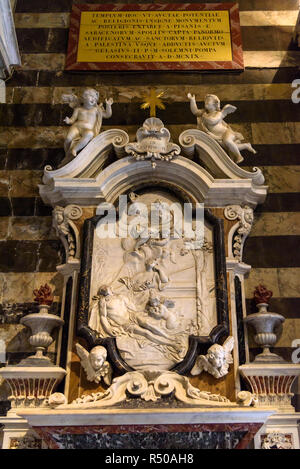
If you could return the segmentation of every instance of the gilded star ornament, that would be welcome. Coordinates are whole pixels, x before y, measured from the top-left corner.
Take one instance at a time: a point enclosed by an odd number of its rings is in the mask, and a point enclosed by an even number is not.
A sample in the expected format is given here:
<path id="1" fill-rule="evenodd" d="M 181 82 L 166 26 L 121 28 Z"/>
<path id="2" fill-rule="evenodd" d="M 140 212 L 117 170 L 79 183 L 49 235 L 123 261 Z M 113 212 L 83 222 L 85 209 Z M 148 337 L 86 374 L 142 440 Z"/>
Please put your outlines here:
<path id="1" fill-rule="evenodd" d="M 156 90 L 153 88 L 151 88 L 148 94 L 144 94 L 143 97 L 143 104 L 141 105 L 141 109 L 146 109 L 150 108 L 150 117 L 156 117 L 156 108 L 163 109 L 161 110 L 165 109 L 165 106 L 161 98 L 163 98 L 162 97 L 164 93 L 163 91 L 157 94 Z"/>

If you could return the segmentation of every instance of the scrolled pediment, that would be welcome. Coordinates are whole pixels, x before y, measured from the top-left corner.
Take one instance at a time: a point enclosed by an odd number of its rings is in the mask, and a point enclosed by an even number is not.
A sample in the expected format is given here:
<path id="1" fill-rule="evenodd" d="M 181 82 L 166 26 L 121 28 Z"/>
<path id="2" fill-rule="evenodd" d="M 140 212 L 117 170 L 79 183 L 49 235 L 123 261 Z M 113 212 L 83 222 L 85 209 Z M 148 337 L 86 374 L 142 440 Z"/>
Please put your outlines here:
<path id="1" fill-rule="evenodd" d="M 203 132 L 196 129 L 187 130 L 180 135 L 179 140 L 182 153 L 171 160 L 155 157 L 155 165 L 146 158 L 141 160 L 126 155 L 129 145 L 129 136 L 125 131 L 118 129 L 110 129 L 98 135 L 70 162 L 61 168 L 53 170 L 47 166 L 44 171 L 43 185 L 40 185 L 40 194 L 44 202 L 53 206 L 58 204 L 63 205 L 71 204 L 95 206 L 102 202 L 114 202 L 118 196 L 132 190 L 149 185 L 173 188 L 176 192 L 182 193 L 183 197 L 194 202 L 203 202 L 208 207 L 220 207 L 232 204 L 247 204 L 253 208 L 264 201 L 268 187 L 263 185 L 264 177 L 260 169 L 254 168 L 253 172 L 245 171 L 233 162 L 217 142 Z M 196 154 L 196 160 L 190 160 Z M 116 160 L 107 166 L 112 159 Z"/>
<path id="2" fill-rule="evenodd" d="M 110 129 L 101 133 L 97 136 L 71 161 L 59 169 L 53 170 L 51 166 L 46 166 L 44 170 L 43 183 L 47 185 L 52 181 L 64 178 L 79 178 L 90 177 L 89 172 L 94 174 L 100 172 L 108 156 L 109 151 L 113 150 L 118 158 L 125 156 L 125 147 L 129 142 L 129 137 L 127 133 L 120 129 Z"/>
<path id="3" fill-rule="evenodd" d="M 182 154 L 190 159 L 195 155 L 197 161 L 204 164 L 215 178 L 244 179 L 251 179 L 254 185 L 261 186 L 264 184 L 265 180 L 262 171 L 258 168 L 254 166 L 252 172 L 242 169 L 233 161 L 219 144 L 211 137 L 204 132 L 197 129 L 189 129 L 180 134 L 179 138 L 179 142 L 182 149 Z"/>

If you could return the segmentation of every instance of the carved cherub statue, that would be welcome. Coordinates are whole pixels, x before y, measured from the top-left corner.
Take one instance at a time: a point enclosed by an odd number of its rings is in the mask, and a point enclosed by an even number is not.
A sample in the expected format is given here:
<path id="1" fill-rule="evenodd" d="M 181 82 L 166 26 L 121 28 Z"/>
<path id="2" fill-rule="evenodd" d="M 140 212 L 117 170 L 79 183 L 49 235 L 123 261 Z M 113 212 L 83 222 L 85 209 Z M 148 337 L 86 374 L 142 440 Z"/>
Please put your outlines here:
<path id="1" fill-rule="evenodd" d="M 110 364 L 106 361 L 107 355 L 106 349 L 102 346 L 96 346 L 89 352 L 83 347 L 77 342 L 76 349 L 78 354 L 81 360 L 81 364 L 85 371 L 87 376 L 88 381 L 92 381 L 99 384 L 102 378 L 107 386 L 111 385 L 112 371 Z"/>
<path id="2" fill-rule="evenodd" d="M 79 151 L 83 149 L 92 139 L 100 133 L 103 118 L 110 118 L 112 114 L 111 106 L 113 103 L 113 98 L 106 99 L 106 108 L 105 110 L 102 104 L 98 105 L 99 93 L 93 89 L 87 88 L 84 91 L 80 100 L 75 94 L 66 94 L 62 95 L 63 102 L 68 103 L 71 108 L 74 109 L 73 114 L 71 118 L 67 117 L 64 120 L 65 123 L 71 126 L 64 143 L 65 152 L 75 157 Z"/>
<path id="3" fill-rule="evenodd" d="M 230 335 L 226 340 L 222 346 L 218 344 L 212 345 L 208 350 L 207 355 L 199 355 L 196 360 L 195 364 L 191 371 L 191 375 L 197 375 L 202 373 L 202 371 L 206 371 L 212 375 L 216 378 L 224 377 L 228 372 L 229 364 L 233 363 L 233 359 L 231 354 L 234 344 L 234 338 Z"/>
<path id="4" fill-rule="evenodd" d="M 190 107 L 191 111 L 197 118 L 197 127 L 201 130 L 209 135 L 213 138 L 223 147 L 228 151 L 229 155 L 235 163 L 239 163 L 243 161 L 243 158 L 240 152 L 242 150 L 247 150 L 255 154 L 257 152 L 250 143 L 241 143 L 244 138 L 242 134 L 233 130 L 224 120 L 227 115 L 236 111 L 236 107 L 227 103 L 221 110 L 219 98 L 215 95 L 211 94 L 206 95 L 204 101 L 205 105 L 205 109 L 198 109 L 195 98 L 195 95 L 188 93 L 187 97 L 190 101 Z"/>

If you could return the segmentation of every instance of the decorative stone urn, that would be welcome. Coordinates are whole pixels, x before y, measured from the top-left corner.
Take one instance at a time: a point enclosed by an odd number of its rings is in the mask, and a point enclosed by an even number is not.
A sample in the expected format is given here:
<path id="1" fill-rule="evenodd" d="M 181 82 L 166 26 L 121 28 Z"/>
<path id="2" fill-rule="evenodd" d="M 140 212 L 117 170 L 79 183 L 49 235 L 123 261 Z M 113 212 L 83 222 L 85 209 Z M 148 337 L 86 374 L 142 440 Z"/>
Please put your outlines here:
<path id="1" fill-rule="evenodd" d="M 10 413 L 17 412 L 15 408 L 38 407 L 49 407 L 49 398 L 65 375 L 66 371 L 62 368 L 53 364 L 49 358 L 44 355 L 44 353 L 53 341 L 51 333 L 55 327 L 61 326 L 65 323 L 61 318 L 48 312 L 53 301 L 52 291 L 46 283 L 45 285 L 34 291 L 35 299 L 39 304 L 39 312 L 23 317 L 20 322 L 31 329 L 32 333 L 29 340 L 30 344 L 36 348 L 36 354 L 25 359 L 15 366 L 7 366 L 1 369 L 1 375 L 7 382 L 10 388 L 11 394 L 8 398 L 12 406 Z"/>
<path id="2" fill-rule="evenodd" d="M 64 324 L 64 321 L 56 315 L 50 314 L 48 312 L 53 301 L 52 293 L 50 288 L 46 283 L 43 287 L 42 285 L 39 290 L 34 290 L 35 299 L 39 304 L 39 312 L 37 313 L 30 314 L 22 318 L 20 322 L 31 329 L 32 333 L 29 340 L 30 344 L 36 348 L 36 354 L 29 358 L 35 358 L 39 359 L 50 360 L 48 357 L 44 356 L 44 353 L 53 341 L 51 334 L 53 329 Z"/>
<path id="3" fill-rule="evenodd" d="M 284 414 L 296 412 L 291 402 L 293 396 L 292 387 L 295 380 L 300 374 L 300 365 L 293 363 L 287 363 L 278 355 L 270 352 L 269 347 L 275 345 L 277 338 L 274 329 L 284 322 L 284 317 L 278 314 L 267 311 L 269 301 L 272 296 L 272 292 L 266 289 L 263 285 L 259 285 L 254 292 L 254 299 L 258 308 L 259 313 L 251 314 L 244 320 L 247 325 L 251 325 L 255 328 L 256 334 L 254 338 L 257 344 L 263 346 L 263 352 L 255 357 L 255 360 L 251 363 L 247 363 L 239 367 L 239 372 L 251 390 L 252 394 L 256 396 L 257 401 L 256 406 L 273 408 Z"/>
<path id="4" fill-rule="evenodd" d="M 277 363 L 284 362 L 283 358 L 274 353 L 270 353 L 270 347 L 274 346 L 277 341 L 277 336 L 274 331 L 285 319 L 282 315 L 268 311 L 269 301 L 273 293 L 265 288 L 262 284 L 256 287 L 254 294 L 254 299 L 259 312 L 257 313 L 251 314 L 244 319 L 244 322 L 248 325 L 253 326 L 256 332 L 254 339 L 257 344 L 263 347 L 263 352 L 255 357 L 254 363 Z"/>

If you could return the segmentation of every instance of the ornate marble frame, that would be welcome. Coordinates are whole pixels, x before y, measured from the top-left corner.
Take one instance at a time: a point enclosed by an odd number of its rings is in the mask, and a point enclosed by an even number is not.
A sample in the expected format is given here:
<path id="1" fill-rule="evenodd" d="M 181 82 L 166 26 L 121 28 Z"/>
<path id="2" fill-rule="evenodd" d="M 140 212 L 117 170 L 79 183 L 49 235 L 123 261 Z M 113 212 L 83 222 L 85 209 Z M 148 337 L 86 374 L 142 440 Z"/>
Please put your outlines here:
<path id="1" fill-rule="evenodd" d="M 205 354 L 210 346 L 215 343 L 218 343 L 221 339 L 229 334 L 229 322 L 225 248 L 223 220 L 215 217 L 209 209 L 204 209 L 205 219 L 211 224 L 213 231 L 214 254 L 215 266 L 216 292 L 217 325 L 213 328 L 208 336 L 189 336 L 189 348 L 184 360 L 174 366 L 171 370 L 180 374 L 185 374 L 190 371 L 198 354 Z M 89 350 L 98 345 L 104 345 L 107 349 L 111 362 L 116 369 L 121 372 L 134 371 L 123 359 L 118 352 L 115 338 L 98 338 L 97 333 L 88 326 L 88 319 L 93 246 L 94 240 L 94 231 L 98 222 L 104 215 L 97 215 L 84 221 L 81 263 L 81 267 L 79 279 L 79 289 L 77 307 L 77 335 L 85 339 Z"/>

